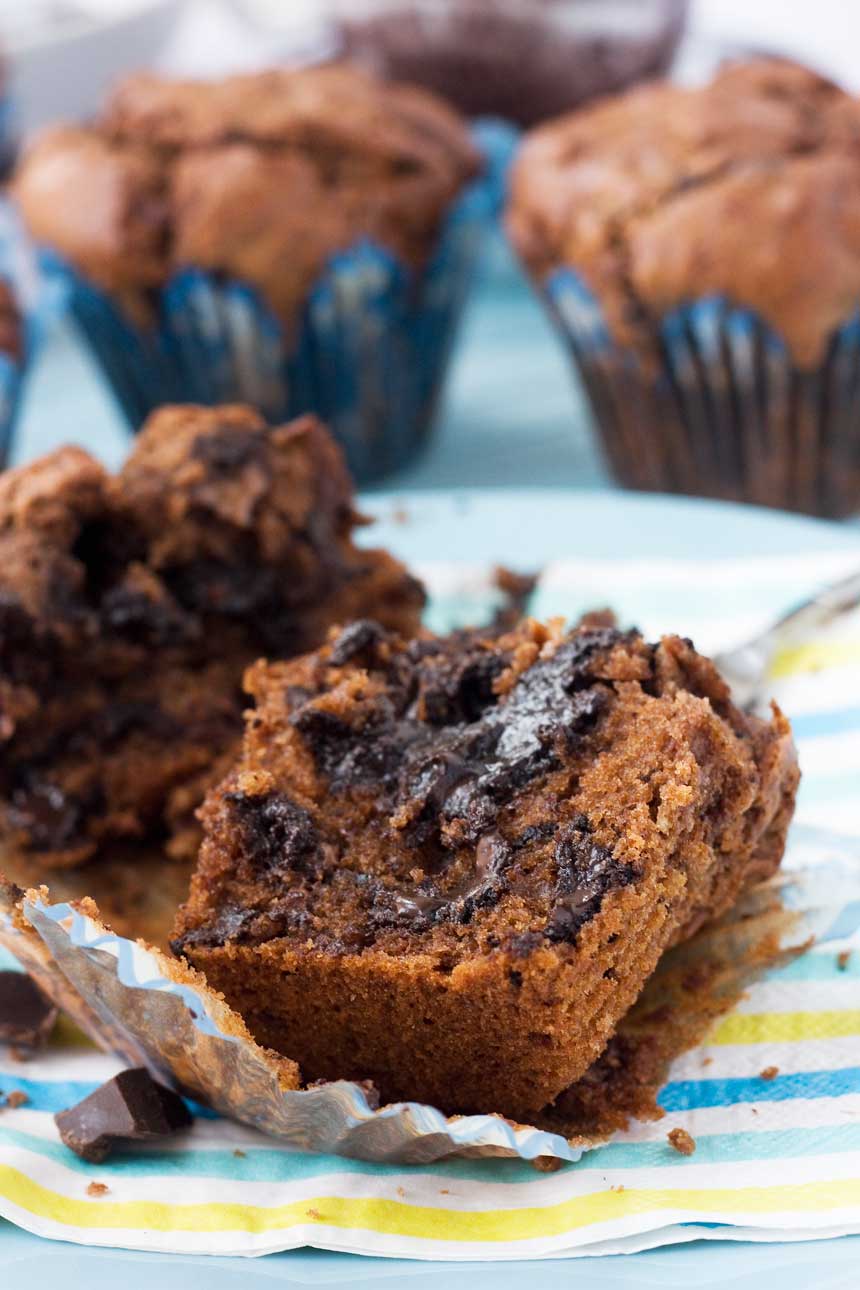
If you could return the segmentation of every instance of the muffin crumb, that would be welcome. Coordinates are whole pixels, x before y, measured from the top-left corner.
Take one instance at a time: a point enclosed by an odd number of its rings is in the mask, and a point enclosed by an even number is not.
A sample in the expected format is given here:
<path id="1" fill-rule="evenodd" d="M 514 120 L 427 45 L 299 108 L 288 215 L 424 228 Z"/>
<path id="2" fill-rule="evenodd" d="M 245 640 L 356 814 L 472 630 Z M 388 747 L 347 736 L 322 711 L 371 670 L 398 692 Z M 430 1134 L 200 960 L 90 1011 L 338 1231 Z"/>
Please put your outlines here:
<path id="1" fill-rule="evenodd" d="M 769 1082 L 775 1079 L 779 1073 L 779 1068 L 773 1064 L 760 1071 L 760 1078 L 765 1081 Z"/>
<path id="2" fill-rule="evenodd" d="M 554 1173 L 561 1169 L 564 1162 L 558 1157 L 544 1155 L 534 1158 L 531 1162 L 533 1168 L 539 1172 L 546 1173 Z"/>
<path id="3" fill-rule="evenodd" d="M 88 1184 L 86 1191 L 88 1196 L 96 1198 L 101 1197 L 109 1193 L 109 1187 L 105 1184 L 97 1181 L 93 1181 Z"/>
<path id="4" fill-rule="evenodd" d="M 686 1129 L 680 1128 L 676 1128 L 668 1133 L 667 1139 L 671 1147 L 680 1154 L 688 1157 L 693 1155 L 696 1149 L 696 1142 Z"/>
<path id="5" fill-rule="evenodd" d="M 837 969 L 842 972 L 846 971 L 850 962 L 852 955 L 852 950 L 842 950 L 837 956 Z"/>

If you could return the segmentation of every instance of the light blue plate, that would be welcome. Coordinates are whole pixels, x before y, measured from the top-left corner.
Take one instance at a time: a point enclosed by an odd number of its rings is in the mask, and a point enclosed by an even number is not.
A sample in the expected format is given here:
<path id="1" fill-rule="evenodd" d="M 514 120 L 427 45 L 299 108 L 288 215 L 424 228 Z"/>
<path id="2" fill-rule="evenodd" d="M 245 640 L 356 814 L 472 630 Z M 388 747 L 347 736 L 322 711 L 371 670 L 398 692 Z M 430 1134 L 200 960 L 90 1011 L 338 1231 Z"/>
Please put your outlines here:
<path id="1" fill-rule="evenodd" d="M 335 1288 L 412 1284 L 432 1290 L 569 1286 L 607 1290 L 611 1287 L 731 1287 L 735 1290 L 758 1290 L 762 1284 L 778 1284 L 781 1290 L 851 1290 L 858 1285 L 860 1237 L 799 1244 L 695 1243 L 641 1254 L 598 1259 L 492 1264 L 422 1263 L 372 1259 L 302 1250 L 256 1260 L 167 1257 L 86 1248 L 40 1240 L 0 1222 L 0 1288 L 11 1290 L 179 1290 L 205 1285 L 208 1289 L 299 1285 Z M 499 490 L 491 492 L 376 494 L 362 508 L 379 518 L 368 539 L 386 545 L 410 563 L 432 560 L 467 560 L 536 569 L 551 559 L 585 556 L 602 558 L 687 556 L 702 559 L 738 556 L 856 550 L 860 566 L 859 529 L 723 504 L 615 493 Z M 810 588 L 797 586 L 798 598 Z M 732 589 L 720 593 L 730 602 Z"/>

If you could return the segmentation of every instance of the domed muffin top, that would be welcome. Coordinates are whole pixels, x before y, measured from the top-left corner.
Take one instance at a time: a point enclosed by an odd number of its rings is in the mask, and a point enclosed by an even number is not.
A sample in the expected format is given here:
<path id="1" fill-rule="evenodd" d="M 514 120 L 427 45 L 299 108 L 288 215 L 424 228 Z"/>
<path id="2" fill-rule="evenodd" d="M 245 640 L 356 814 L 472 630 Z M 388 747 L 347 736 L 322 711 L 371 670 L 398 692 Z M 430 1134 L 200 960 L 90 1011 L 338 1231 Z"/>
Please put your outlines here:
<path id="1" fill-rule="evenodd" d="M 797 364 L 812 366 L 821 358 L 832 330 L 854 312 L 860 296 L 860 102 L 814 72 L 788 61 L 764 59 L 728 65 L 705 87 L 695 89 L 657 82 L 547 124 L 530 134 L 515 167 L 508 218 L 510 232 L 523 258 L 539 279 L 563 264 L 575 268 L 601 301 L 611 332 L 624 344 L 647 345 L 655 319 L 688 300 L 717 294 L 758 312 L 783 335 Z"/>
<path id="2" fill-rule="evenodd" d="M 290 318 L 329 256 L 361 238 L 373 238 L 411 265 L 419 266 L 430 252 L 450 202 L 479 165 L 464 122 L 446 103 L 417 88 L 385 84 L 355 69 L 334 65 L 296 70 L 280 69 L 209 82 L 168 80 L 152 74 L 137 74 L 120 83 L 93 124 L 56 126 L 38 136 L 20 164 L 13 187 L 34 239 L 54 249 L 97 285 L 117 295 L 133 313 L 145 309 L 147 292 L 163 283 L 174 269 L 190 265 L 256 285 L 279 315 Z"/>

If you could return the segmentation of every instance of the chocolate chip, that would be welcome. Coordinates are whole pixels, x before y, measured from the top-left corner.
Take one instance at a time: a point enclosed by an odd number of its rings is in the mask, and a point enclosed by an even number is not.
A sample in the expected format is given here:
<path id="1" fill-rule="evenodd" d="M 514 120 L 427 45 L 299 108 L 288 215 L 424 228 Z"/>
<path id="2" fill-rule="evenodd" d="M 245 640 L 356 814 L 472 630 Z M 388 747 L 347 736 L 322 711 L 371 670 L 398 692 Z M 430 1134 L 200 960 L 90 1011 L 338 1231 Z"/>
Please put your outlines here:
<path id="1" fill-rule="evenodd" d="M 232 943 L 253 944 L 260 943 L 285 934 L 287 930 L 293 933 L 300 933 L 309 923 L 307 911 L 302 908 L 291 908 L 289 897 L 285 900 L 274 901 L 264 909 L 228 906 L 221 910 L 216 918 L 173 939 L 170 943 L 171 953 L 181 958 L 189 948 L 205 948 Z M 298 893 L 293 893 L 294 901 Z"/>
<path id="2" fill-rule="evenodd" d="M 545 821 L 528 827 L 515 839 L 515 846 L 519 849 L 530 845 L 534 843 L 548 840 L 556 834 L 558 825 L 554 822 L 550 821 Z"/>
<path id="3" fill-rule="evenodd" d="M 487 708 L 496 704 L 498 699 L 493 687 L 496 679 L 505 670 L 506 660 L 500 653 L 483 651 L 464 659 L 443 659 L 418 667 L 419 700 L 423 709 L 423 719 L 433 725 L 477 722 Z"/>
<path id="4" fill-rule="evenodd" d="M 145 1068 L 134 1068 L 122 1072 L 102 1085 L 76 1105 L 54 1116 L 63 1143 L 84 1160 L 96 1163 L 103 1162 L 119 1142 L 147 1140 L 167 1136 L 190 1125 L 193 1120 L 184 1101 L 179 1095 L 153 1080 Z"/>
<path id="5" fill-rule="evenodd" d="M 0 971 L 0 1043 L 25 1049 L 33 1049 L 43 1046 L 50 1034 L 58 1014 L 57 1008 L 41 991 L 30 977 L 23 973 L 15 971 Z"/>
<path id="6" fill-rule="evenodd" d="M 63 850 L 79 841 L 82 816 L 81 806 L 72 796 L 65 794 L 57 785 L 31 778 L 29 782 L 13 790 L 7 813 L 10 827 L 24 834 L 31 849 L 49 852 Z"/>
<path id="7" fill-rule="evenodd" d="M 155 599 L 133 588 L 120 585 L 105 593 L 102 601 L 100 615 L 103 630 L 117 634 L 134 643 L 156 646 L 175 646 L 199 636 L 199 625 L 168 600 Z"/>
<path id="8" fill-rule="evenodd" d="M 553 655 L 527 668 L 503 702 L 498 700 L 493 682 L 511 663 L 506 651 L 488 649 L 484 641 L 470 648 L 468 632 L 443 641 L 415 641 L 399 659 L 400 672 L 358 728 L 308 703 L 294 712 L 291 721 L 304 737 L 332 792 L 372 784 L 392 814 L 406 803 L 413 807 L 403 840 L 415 847 L 437 839 L 445 823 L 458 820 L 461 840 L 475 843 L 492 825 L 501 807 L 537 776 L 558 767 L 561 752 L 591 730 L 606 708 L 609 689 L 593 679 L 593 657 L 610 649 L 623 637 L 614 630 L 603 628 L 577 632 L 558 647 Z"/>
<path id="9" fill-rule="evenodd" d="M 557 871 L 555 903 L 544 933 L 549 941 L 574 943 L 581 928 L 598 913 L 607 892 L 628 885 L 637 876 L 634 867 L 617 859 L 609 849 L 591 839 L 589 821 L 583 816 L 579 816 L 564 829 L 555 849 Z"/>
<path id="10" fill-rule="evenodd" d="M 532 931 L 528 931 L 510 936 L 506 943 L 507 952 L 514 958 L 523 958 L 527 957 L 536 950 L 542 946 L 543 940 L 540 934 Z"/>
<path id="11" fill-rule="evenodd" d="M 373 654 L 376 646 L 385 636 L 380 624 L 372 620 L 359 620 L 346 627 L 336 638 L 330 648 L 329 661 L 332 666 L 342 666 L 363 654 Z"/>
<path id="12" fill-rule="evenodd" d="M 299 868 L 317 849 L 319 838 L 310 814 L 285 794 L 274 792 L 259 796 L 237 792 L 225 794 L 226 800 L 231 803 L 240 823 L 245 861 L 256 871 L 283 873 Z"/>

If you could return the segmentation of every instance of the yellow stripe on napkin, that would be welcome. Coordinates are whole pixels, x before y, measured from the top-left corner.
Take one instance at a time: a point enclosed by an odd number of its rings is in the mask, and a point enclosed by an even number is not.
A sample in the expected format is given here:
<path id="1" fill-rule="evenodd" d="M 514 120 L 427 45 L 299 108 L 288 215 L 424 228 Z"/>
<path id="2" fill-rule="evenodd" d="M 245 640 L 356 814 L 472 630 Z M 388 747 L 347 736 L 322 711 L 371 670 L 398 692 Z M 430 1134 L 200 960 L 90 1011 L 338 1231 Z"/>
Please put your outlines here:
<path id="1" fill-rule="evenodd" d="M 833 642 L 821 641 L 813 641 L 778 651 L 773 660 L 768 673 L 773 680 L 798 674 L 818 672 L 830 668 L 860 663 L 860 641 L 842 640 Z"/>
<path id="2" fill-rule="evenodd" d="M 774 1013 L 748 1014 L 738 1013 L 730 1015 L 719 1023 L 707 1042 L 719 1044 L 747 1044 L 769 1042 L 773 1043 L 843 1038 L 860 1034 L 860 1010 L 846 1010 L 778 1012 Z"/>
<path id="3" fill-rule="evenodd" d="M 26 1212 L 70 1228 L 208 1232 L 281 1232 L 311 1222 L 318 1225 L 447 1242 L 503 1242 L 555 1236 L 631 1214 L 671 1211 L 707 1217 L 711 1215 L 843 1210 L 860 1203 L 860 1178 L 789 1185 L 708 1189 L 682 1188 L 609 1190 L 547 1206 L 479 1212 L 420 1206 L 384 1199 L 362 1199 L 323 1196 L 272 1207 L 220 1203 L 182 1204 L 153 1201 L 114 1202 L 107 1200 L 89 1201 L 67 1197 L 39 1185 L 12 1167 L 0 1167 L 0 1193 Z"/>

